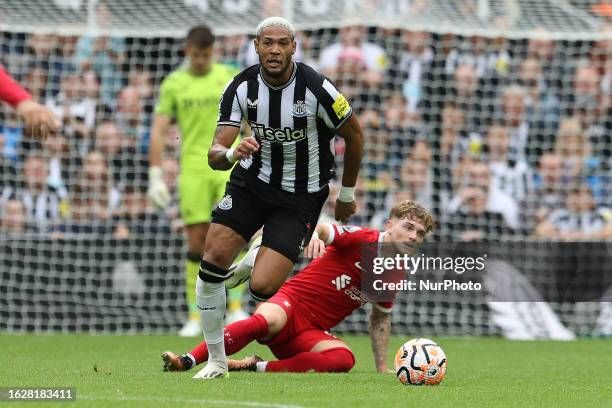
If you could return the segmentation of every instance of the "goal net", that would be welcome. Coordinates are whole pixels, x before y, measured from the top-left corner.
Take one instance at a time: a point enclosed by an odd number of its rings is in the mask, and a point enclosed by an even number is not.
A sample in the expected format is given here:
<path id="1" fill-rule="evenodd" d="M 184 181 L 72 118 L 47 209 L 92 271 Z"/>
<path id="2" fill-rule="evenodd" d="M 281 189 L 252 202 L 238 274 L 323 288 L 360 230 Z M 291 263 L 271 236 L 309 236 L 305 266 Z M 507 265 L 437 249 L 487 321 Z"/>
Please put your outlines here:
<path id="1" fill-rule="evenodd" d="M 0 4 L 0 64 L 63 120 L 62 133 L 39 144 L 24 137 L 18 117 L 5 106 L 0 107 L 0 331 L 168 332 L 179 328 L 186 315 L 183 274 L 186 246 L 178 209 L 177 176 L 179 172 L 180 131 L 174 126 L 168 137 L 163 164 L 164 176 L 174 198 L 166 212 L 155 212 L 146 202 L 147 155 L 153 111 L 161 80 L 184 62 L 182 38 L 190 26 L 207 23 L 218 36 L 215 49 L 216 60 L 240 68 L 258 63 L 251 38 L 262 17 L 284 15 L 299 27 L 296 59 L 315 67 L 331 78 L 351 103 L 365 131 L 365 151 L 358 187 L 358 212 L 350 223 L 381 228 L 394 201 L 411 197 L 433 211 L 438 227 L 431 241 L 441 243 L 479 241 L 496 242 L 489 250 L 496 253 L 497 266 L 485 279 L 505 288 L 505 297 L 487 293 L 474 297 L 444 292 L 422 296 L 400 292 L 393 311 L 394 330 L 401 334 L 504 335 L 513 338 L 569 338 L 576 335 L 612 335 L 612 283 L 604 268 L 612 262 L 612 88 L 612 5 L 606 0 L 308 0 L 3 0 Z M 368 311 L 361 310 L 339 325 L 338 331 L 366 332 Z M 339 179 L 333 182 L 323 217 L 331 218 Z M 342 167 L 344 146 L 340 138 L 335 145 L 338 172 Z"/>

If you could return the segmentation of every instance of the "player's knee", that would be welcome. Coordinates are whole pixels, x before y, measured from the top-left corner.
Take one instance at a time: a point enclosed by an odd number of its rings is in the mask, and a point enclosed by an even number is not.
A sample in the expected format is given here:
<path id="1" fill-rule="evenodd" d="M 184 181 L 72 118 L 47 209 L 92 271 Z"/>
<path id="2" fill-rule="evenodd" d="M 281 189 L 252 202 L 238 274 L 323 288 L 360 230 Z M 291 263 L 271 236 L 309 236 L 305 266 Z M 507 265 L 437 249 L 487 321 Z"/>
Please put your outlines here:
<path id="1" fill-rule="evenodd" d="M 224 251 L 222 247 L 216 248 L 214 247 L 209 250 L 205 251 L 203 256 L 204 262 L 217 266 L 217 267 L 226 269 L 231 265 L 231 260 L 228 260 L 228 255 L 226 251 Z"/>
<path id="2" fill-rule="evenodd" d="M 264 302 L 271 298 L 277 291 L 278 287 L 275 285 L 265 282 L 255 283 L 257 282 L 250 281 L 249 286 L 249 291 L 252 297 L 257 301 Z"/>
<path id="3" fill-rule="evenodd" d="M 283 327 L 285 323 L 285 320 L 280 318 L 281 317 L 273 313 L 266 313 L 266 311 L 261 311 L 263 312 L 256 311 L 254 315 L 259 315 L 263 317 L 268 327 L 268 334 L 273 335 L 277 334 Z"/>
<path id="4" fill-rule="evenodd" d="M 324 354 L 328 362 L 328 372 L 337 372 L 341 373 L 348 372 L 353 368 L 355 363 L 355 359 L 354 355 L 350 349 L 344 347 L 340 347 L 323 351 L 322 354 Z"/>

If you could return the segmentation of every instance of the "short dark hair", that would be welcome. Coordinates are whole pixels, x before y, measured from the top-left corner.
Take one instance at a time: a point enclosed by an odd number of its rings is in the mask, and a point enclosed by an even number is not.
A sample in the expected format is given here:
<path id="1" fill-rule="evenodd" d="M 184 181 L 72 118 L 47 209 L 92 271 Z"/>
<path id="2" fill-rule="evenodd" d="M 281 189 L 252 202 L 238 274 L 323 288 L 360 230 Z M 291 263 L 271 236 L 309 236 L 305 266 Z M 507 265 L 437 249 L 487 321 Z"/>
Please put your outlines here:
<path id="1" fill-rule="evenodd" d="M 188 33 L 186 39 L 186 46 L 193 46 L 199 48 L 206 48 L 211 47 L 214 43 L 215 37 L 210 28 L 204 25 L 200 25 L 191 28 Z"/>

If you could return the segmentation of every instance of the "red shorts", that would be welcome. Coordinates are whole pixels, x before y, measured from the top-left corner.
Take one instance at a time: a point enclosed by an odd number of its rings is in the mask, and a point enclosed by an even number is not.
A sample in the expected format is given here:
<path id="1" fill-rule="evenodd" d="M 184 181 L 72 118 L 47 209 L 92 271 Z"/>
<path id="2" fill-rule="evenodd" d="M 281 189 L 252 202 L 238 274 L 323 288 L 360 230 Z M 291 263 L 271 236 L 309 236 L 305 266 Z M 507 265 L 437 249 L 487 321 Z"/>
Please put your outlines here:
<path id="1" fill-rule="evenodd" d="M 281 331 L 271 339 L 265 342 L 259 343 L 267 345 L 275 356 L 279 359 L 286 359 L 303 352 L 308 352 L 319 342 L 325 340 L 341 340 L 311 323 L 306 316 L 303 308 L 292 300 L 289 294 L 285 292 L 281 288 L 274 296 L 266 301 L 277 305 L 284 309 L 287 315 L 287 322 Z"/>

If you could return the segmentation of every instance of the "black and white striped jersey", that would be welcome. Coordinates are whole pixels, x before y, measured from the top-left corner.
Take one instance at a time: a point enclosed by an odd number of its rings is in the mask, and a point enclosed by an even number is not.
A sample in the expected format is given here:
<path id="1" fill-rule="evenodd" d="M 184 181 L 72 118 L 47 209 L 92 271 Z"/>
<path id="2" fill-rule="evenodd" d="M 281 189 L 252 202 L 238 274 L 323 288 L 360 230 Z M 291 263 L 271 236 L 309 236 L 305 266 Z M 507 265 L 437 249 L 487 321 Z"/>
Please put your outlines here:
<path id="1" fill-rule="evenodd" d="M 607 223 L 612 221 L 612 210 L 603 207 L 601 208 L 580 213 L 573 212 L 566 209 L 559 209 L 554 211 L 549 215 L 548 220 L 561 232 L 578 232 L 593 233 L 602 231 L 605 227 Z"/>
<path id="2" fill-rule="evenodd" d="M 249 159 L 241 160 L 240 165 L 261 180 L 286 191 L 297 193 L 316 192 L 325 187 L 333 175 L 334 151 L 334 133 L 352 115 L 352 108 L 344 97 L 329 80 L 309 66 L 298 62 L 294 64 L 293 73 L 288 82 L 280 86 L 274 86 L 266 82 L 260 72 L 260 64 L 252 66 L 239 73 L 227 86 L 220 101 L 218 124 L 239 127 L 243 118 L 247 120 L 252 129 L 252 133 L 260 145 L 260 150 Z"/>

